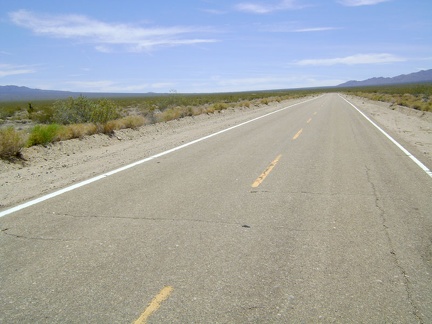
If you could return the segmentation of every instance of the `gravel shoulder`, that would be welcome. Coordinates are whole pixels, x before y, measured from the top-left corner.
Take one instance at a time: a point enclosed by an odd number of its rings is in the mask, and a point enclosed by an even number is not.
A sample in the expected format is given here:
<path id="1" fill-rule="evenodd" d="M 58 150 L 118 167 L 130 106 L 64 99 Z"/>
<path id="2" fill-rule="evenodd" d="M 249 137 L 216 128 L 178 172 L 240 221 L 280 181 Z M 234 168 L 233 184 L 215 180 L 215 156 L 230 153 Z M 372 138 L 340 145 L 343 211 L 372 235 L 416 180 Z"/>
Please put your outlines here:
<path id="1" fill-rule="evenodd" d="M 229 109 L 218 113 L 185 118 L 157 124 L 144 126 L 136 130 L 127 129 L 115 132 L 114 136 L 100 135 L 88 136 L 82 139 L 75 139 L 51 144 L 45 147 L 39 146 L 24 149 L 22 153 L 25 160 L 20 163 L 13 163 L 5 161 L 0 161 L 0 208 L 8 207 L 98 175 L 210 134 L 291 104 L 306 100 L 302 98 L 267 105 L 255 106 L 248 108 Z M 430 168 L 432 164 L 432 113 L 422 112 L 403 107 L 391 107 L 388 103 L 376 102 L 354 96 L 345 96 L 393 136 Z"/>

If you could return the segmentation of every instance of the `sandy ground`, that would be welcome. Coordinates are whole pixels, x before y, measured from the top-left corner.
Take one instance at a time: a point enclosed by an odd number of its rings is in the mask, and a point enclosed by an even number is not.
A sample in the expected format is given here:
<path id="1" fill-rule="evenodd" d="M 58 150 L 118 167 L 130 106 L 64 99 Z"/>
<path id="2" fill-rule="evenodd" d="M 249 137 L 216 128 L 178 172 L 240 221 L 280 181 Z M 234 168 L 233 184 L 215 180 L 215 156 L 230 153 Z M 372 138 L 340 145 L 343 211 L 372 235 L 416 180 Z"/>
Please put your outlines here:
<path id="1" fill-rule="evenodd" d="M 153 155 L 223 129 L 294 103 L 305 100 L 305 98 L 267 105 L 248 108 L 226 110 L 216 114 L 195 116 L 158 124 L 144 126 L 136 130 L 127 129 L 115 132 L 114 136 L 98 135 L 89 136 L 84 138 L 55 143 L 46 147 L 38 146 L 24 149 L 22 153 L 25 160 L 19 164 L 0 160 L 0 208 L 8 207 L 117 168 Z M 357 97 L 347 96 L 348 99 L 387 131 L 413 154 L 430 168 L 432 167 L 432 113 L 425 113 L 399 106 L 393 107 L 386 103 L 376 102 Z"/>

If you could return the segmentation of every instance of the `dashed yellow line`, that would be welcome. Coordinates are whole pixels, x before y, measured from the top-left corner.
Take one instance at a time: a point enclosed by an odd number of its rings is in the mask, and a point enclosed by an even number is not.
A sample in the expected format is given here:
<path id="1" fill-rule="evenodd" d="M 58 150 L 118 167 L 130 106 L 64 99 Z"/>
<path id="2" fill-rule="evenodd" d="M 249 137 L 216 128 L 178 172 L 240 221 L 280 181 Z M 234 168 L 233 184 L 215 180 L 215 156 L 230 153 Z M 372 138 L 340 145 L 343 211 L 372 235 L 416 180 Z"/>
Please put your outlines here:
<path id="1" fill-rule="evenodd" d="M 166 300 L 169 296 L 173 290 L 173 287 L 169 286 L 165 286 L 159 293 L 159 294 L 154 297 L 154 298 L 145 310 L 141 315 L 135 322 L 134 320 L 134 324 L 144 324 L 148 321 L 147 320 L 154 312 L 158 310 L 162 302 Z"/>
<path id="2" fill-rule="evenodd" d="M 308 125 L 312 120 L 312 118 L 309 118 L 307 121 Z"/>
<path id="3" fill-rule="evenodd" d="M 299 137 L 303 130 L 304 129 L 301 129 L 294 135 L 293 140 L 295 140 Z"/>
<path id="4" fill-rule="evenodd" d="M 278 155 L 275 160 L 271 162 L 271 163 L 263 173 L 256 179 L 252 185 L 253 188 L 257 188 L 265 179 L 267 177 L 278 162 L 280 159 L 282 155 Z"/>

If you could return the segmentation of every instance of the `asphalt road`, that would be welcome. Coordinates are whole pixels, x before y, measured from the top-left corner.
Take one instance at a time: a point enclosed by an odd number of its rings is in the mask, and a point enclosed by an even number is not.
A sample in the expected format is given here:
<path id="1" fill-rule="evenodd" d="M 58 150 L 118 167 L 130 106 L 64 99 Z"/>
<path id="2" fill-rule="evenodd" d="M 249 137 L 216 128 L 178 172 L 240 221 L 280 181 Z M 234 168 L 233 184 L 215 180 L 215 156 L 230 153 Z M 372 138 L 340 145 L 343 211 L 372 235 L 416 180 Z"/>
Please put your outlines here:
<path id="1" fill-rule="evenodd" d="M 303 322 L 432 323 L 432 179 L 350 105 L 336 94 L 328 94 L 212 137 L 1 218 L 0 254 L 0 323 L 133 323 L 296 323 Z"/>

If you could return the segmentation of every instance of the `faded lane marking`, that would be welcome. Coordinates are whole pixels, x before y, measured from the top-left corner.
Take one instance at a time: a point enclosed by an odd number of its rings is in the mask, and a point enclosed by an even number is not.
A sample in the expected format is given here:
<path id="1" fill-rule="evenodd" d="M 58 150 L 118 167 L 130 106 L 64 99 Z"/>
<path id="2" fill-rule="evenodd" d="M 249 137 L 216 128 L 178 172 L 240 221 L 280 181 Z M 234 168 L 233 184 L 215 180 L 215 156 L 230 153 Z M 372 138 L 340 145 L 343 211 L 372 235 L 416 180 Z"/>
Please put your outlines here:
<path id="1" fill-rule="evenodd" d="M 155 297 L 148 306 L 138 319 L 133 323 L 136 324 L 144 324 L 148 321 L 147 320 L 154 312 L 158 310 L 162 302 L 166 300 L 172 292 L 174 288 L 170 286 L 166 286 Z"/>
<path id="2" fill-rule="evenodd" d="M 312 118 L 309 118 L 307 121 L 308 125 L 312 120 Z"/>
<path id="3" fill-rule="evenodd" d="M 294 135 L 293 140 L 295 140 L 299 137 L 303 130 L 304 129 L 301 129 Z"/>
<path id="4" fill-rule="evenodd" d="M 252 185 L 253 188 L 257 188 L 265 179 L 267 177 L 278 162 L 280 159 L 282 155 L 278 155 L 276 158 L 267 168 L 254 182 Z"/>
<path id="5" fill-rule="evenodd" d="M 314 112 L 313 115 L 317 115 L 317 112 Z"/>

